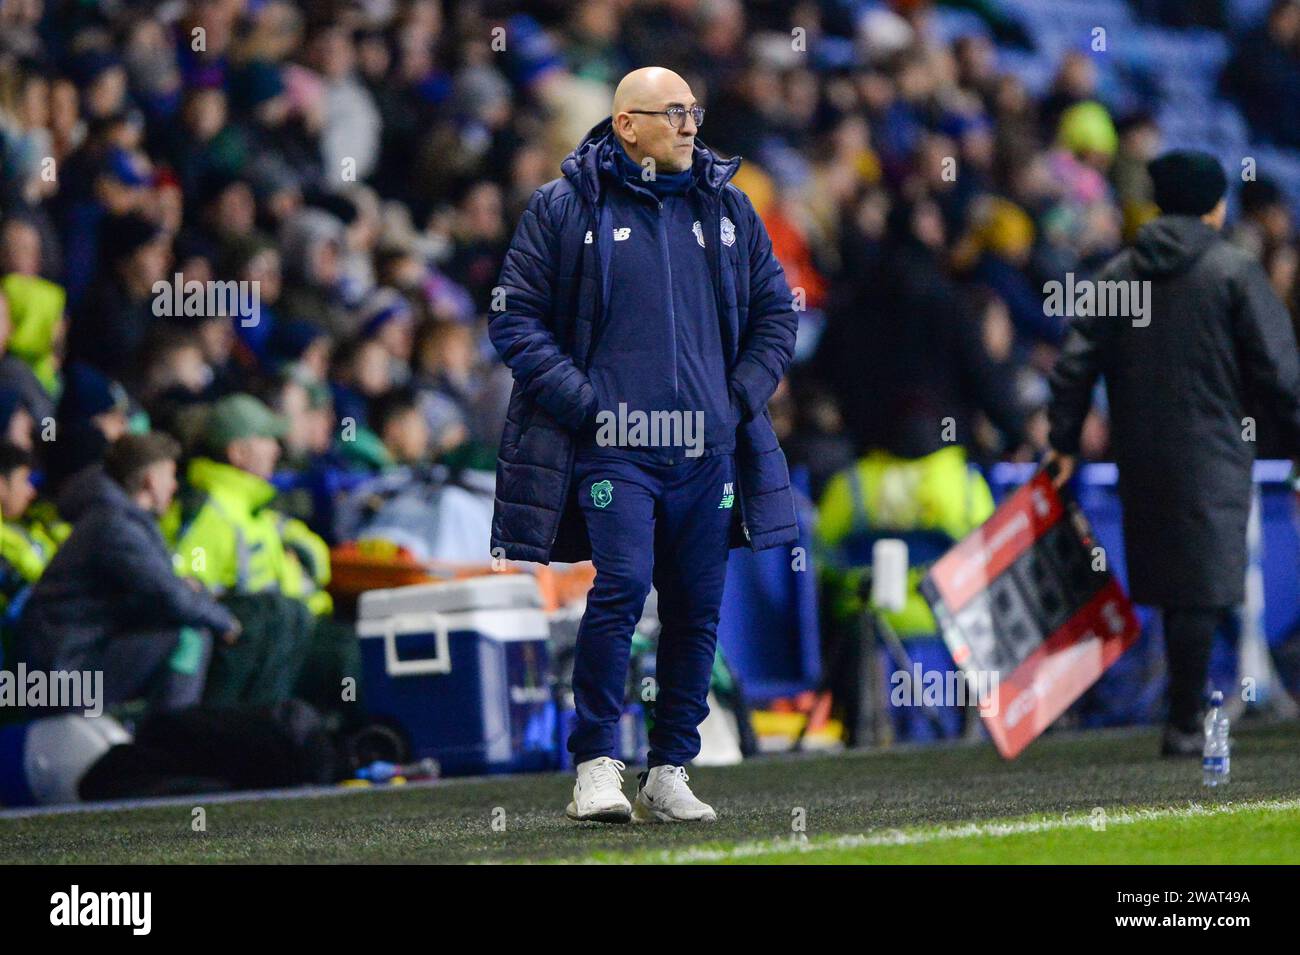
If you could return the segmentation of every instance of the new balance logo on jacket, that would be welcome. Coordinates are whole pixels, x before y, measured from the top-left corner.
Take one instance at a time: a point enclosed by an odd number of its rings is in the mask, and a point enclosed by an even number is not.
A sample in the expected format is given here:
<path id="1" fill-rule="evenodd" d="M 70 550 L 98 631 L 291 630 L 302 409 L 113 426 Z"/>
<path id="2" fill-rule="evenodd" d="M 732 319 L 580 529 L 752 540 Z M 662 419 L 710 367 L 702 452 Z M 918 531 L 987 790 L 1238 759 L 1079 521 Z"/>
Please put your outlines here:
<path id="1" fill-rule="evenodd" d="M 727 247 L 733 246 L 736 238 L 734 225 L 728 217 L 723 216 L 721 220 L 721 241 Z M 695 220 L 692 225 L 692 232 L 700 248 L 705 248 L 705 243 L 702 226 L 700 220 Z M 625 241 L 631 237 L 631 227 L 619 227 L 613 229 L 613 241 Z M 593 232 L 589 230 L 585 233 L 584 244 L 593 244 Z"/>

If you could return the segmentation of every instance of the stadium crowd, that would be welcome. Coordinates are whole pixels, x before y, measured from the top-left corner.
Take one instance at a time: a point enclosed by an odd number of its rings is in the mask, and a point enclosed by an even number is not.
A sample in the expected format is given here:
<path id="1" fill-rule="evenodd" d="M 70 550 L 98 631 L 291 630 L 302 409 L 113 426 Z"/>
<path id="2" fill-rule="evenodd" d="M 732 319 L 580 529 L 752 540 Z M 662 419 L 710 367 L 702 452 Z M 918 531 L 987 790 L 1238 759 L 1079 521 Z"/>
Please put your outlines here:
<path id="1" fill-rule="evenodd" d="M 999 63 L 999 43 L 1023 46 L 1034 41 L 994 4 L 965 3 L 988 27 L 945 43 L 932 28 L 929 1 L 539 0 L 530 4 L 425 0 L 173 0 L 161 3 L 0 0 L 0 537 L 0 589 L 9 653 L 64 666 L 89 638 L 52 605 L 83 607 L 106 586 L 143 596 L 103 612 L 154 642 L 121 665 L 121 698 L 167 686 L 155 700 L 192 700 L 169 676 L 211 666 L 210 680 L 233 701 L 283 696 L 270 654 L 311 653 L 296 689 L 333 686 L 356 667 L 346 628 L 332 620 L 329 548 L 379 525 L 422 557 L 488 560 L 485 508 L 511 380 L 485 334 L 503 257 L 524 204 L 607 111 L 613 84 L 632 68 L 653 63 L 680 71 L 708 111 L 700 139 L 715 151 L 745 158 L 735 183 L 752 198 L 804 308 L 795 366 L 770 406 L 785 450 L 822 509 L 824 544 L 847 532 L 849 499 L 832 477 L 859 460 L 927 462 L 944 475 L 970 461 L 1033 460 L 1045 446 L 1047 379 L 1069 320 L 1044 308 L 1044 284 L 1096 268 L 1155 213 L 1146 165 L 1162 146 L 1153 103 L 1121 113 L 1108 101 L 1101 66 L 1082 38 L 1041 98 Z M 1279 295 L 1296 311 L 1297 247 L 1290 209 L 1278 186 L 1263 177 L 1241 188 L 1233 238 L 1261 256 Z M 1267 124 L 1300 64 L 1300 5 L 1284 0 L 1239 50 L 1257 68 L 1232 90 Z M 105 584 L 113 564 L 72 545 L 88 513 L 101 515 L 85 539 L 112 543 L 102 511 L 156 513 L 160 537 L 133 536 L 130 553 L 149 555 Z M 1084 456 L 1107 456 L 1105 408 L 1084 428 Z M 430 499 L 466 512 L 459 524 L 422 513 Z M 164 546 L 186 588 L 155 580 Z M 978 514 L 939 518 L 958 537 Z M 300 634 L 298 649 L 271 648 L 280 632 Z M 232 290 L 218 307 L 190 288 Z M 152 430 L 173 440 L 120 441 Z M 165 471 L 178 461 L 175 500 Z"/>

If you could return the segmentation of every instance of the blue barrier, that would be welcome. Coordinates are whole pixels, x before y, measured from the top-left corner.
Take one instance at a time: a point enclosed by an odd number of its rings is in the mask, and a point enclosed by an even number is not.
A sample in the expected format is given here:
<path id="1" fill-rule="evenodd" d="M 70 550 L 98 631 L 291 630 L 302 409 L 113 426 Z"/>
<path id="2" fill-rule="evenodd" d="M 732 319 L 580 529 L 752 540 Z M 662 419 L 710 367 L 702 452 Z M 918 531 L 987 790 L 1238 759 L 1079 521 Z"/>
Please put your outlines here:
<path id="1" fill-rule="evenodd" d="M 799 487 L 799 475 L 793 475 L 800 538 L 794 548 L 774 548 L 756 553 L 744 548 L 731 551 L 717 636 L 726 661 L 751 699 L 765 700 L 814 688 L 820 677 L 820 641 L 815 574 L 812 561 L 815 511 L 808 497 Z"/>

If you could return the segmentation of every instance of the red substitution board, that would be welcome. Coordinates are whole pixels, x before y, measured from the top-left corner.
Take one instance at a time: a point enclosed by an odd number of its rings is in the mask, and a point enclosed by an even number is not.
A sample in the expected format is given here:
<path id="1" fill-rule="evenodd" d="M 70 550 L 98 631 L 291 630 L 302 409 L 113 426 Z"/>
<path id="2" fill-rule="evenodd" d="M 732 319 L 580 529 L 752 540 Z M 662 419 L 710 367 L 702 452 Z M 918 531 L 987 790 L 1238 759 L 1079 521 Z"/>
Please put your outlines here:
<path id="1" fill-rule="evenodd" d="M 995 693 L 981 704 L 981 716 L 1002 757 L 1012 760 L 1078 698 L 1137 640 L 1140 628 L 1132 604 L 1095 549 L 1097 545 L 1084 515 L 1076 506 L 1065 504 L 1046 472 L 1041 472 L 1006 499 L 985 524 L 962 540 L 935 563 L 921 584 L 955 662 L 965 670 L 999 674 Z"/>

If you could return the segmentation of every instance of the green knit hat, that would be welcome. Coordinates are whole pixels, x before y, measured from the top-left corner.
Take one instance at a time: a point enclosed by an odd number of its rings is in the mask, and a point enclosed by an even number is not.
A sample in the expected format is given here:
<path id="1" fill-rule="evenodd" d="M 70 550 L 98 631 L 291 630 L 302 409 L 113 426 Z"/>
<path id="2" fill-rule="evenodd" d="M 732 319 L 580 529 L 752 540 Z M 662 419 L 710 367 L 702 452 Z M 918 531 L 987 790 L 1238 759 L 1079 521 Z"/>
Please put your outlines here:
<path id="1" fill-rule="evenodd" d="M 283 438 L 287 430 L 287 423 L 258 399 L 249 394 L 234 394 L 221 399 L 212 406 L 204 431 L 204 441 L 212 451 L 223 451 L 231 442 L 251 437 Z"/>

